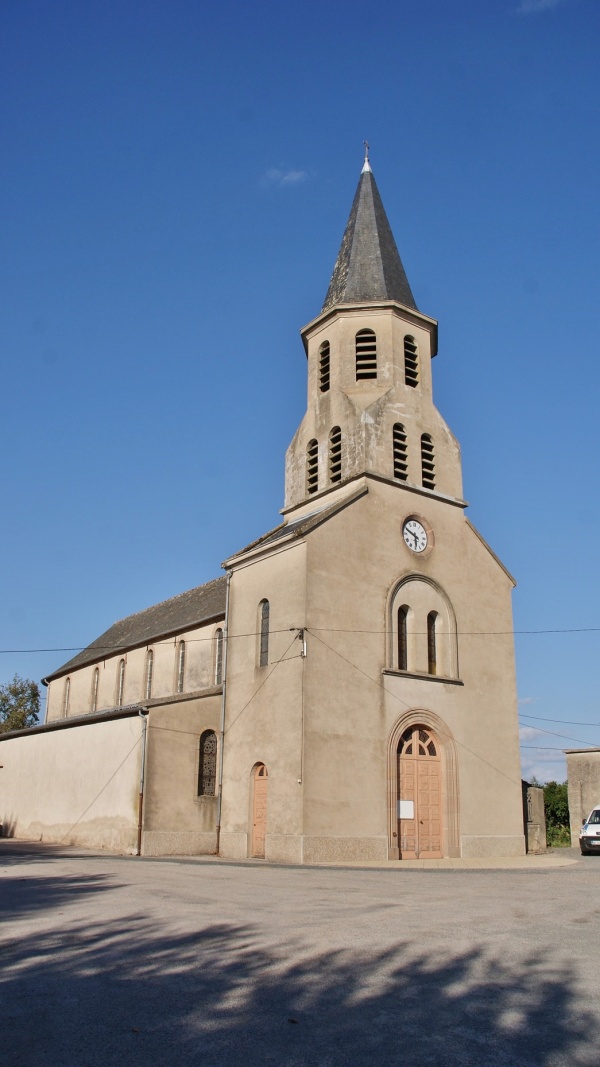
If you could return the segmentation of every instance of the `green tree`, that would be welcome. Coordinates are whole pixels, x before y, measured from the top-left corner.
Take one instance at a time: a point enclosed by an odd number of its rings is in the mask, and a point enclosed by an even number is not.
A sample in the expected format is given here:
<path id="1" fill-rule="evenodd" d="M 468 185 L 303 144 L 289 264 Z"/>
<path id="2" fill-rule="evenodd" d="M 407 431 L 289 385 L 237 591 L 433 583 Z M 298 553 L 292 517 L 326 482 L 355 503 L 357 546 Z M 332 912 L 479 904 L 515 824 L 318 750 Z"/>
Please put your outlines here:
<path id="1" fill-rule="evenodd" d="M 37 683 L 28 679 L 22 679 L 16 673 L 11 682 L 0 686 L 0 733 L 32 727 L 39 721 L 40 699 L 40 692 Z"/>
<path id="2" fill-rule="evenodd" d="M 560 846 L 569 845 L 571 841 L 569 825 L 568 790 L 567 782 L 561 783 L 551 781 L 544 784 L 544 799 L 547 835 L 547 843 L 551 846 Z"/>

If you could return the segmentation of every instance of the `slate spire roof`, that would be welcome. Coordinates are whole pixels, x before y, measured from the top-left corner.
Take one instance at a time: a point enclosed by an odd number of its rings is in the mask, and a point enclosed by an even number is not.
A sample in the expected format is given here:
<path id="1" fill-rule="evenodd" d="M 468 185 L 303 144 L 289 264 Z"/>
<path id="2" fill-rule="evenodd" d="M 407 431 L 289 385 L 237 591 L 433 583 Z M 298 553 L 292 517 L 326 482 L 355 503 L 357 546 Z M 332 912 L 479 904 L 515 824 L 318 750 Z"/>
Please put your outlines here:
<path id="1" fill-rule="evenodd" d="M 405 306 L 418 310 L 408 282 L 367 156 L 365 161 L 338 256 L 322 311 L 341 303 L 361 303 L 383 300 L 394 300 Z"/>

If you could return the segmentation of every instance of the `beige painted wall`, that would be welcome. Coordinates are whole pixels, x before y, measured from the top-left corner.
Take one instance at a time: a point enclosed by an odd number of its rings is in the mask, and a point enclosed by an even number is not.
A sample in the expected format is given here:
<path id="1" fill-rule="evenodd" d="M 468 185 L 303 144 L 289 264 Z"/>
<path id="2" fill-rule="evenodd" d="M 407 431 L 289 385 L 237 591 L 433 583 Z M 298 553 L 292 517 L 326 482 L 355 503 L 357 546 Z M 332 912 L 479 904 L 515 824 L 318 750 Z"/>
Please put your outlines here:
<path id="1" fill-rule="evenodd" d="M 572 845 L 577 847 L 579 839 L 579 833 L 583 819 L 587 817 L 593 808 L 600 805 L 600 749 L 594 749 L 583 752 L 567 751 L 566 755 L 567 761 L 568 791 L 570 821 Z"/>
<path id="2" fill-rule="evenodd" d="M 219 737 L 221 713 L 221 693 L 213 693 L 204 697 L 152 708 L 149 714 L 144 815 L 143 855 L 215 853 L 216 849 L 216 830 L 217 796 L 198 796 L 199 756 L 200 737 L 205 730 L 212 730 Z"/>
<path id="3" fill-rule="evenodd" d="M 109 656 L 95 664 L 87 665 L 51 682 L 48 688 L 47 722 L 64 717 L 64 701 L 66 677 L 70 679 L 68 717 L 87 714 L 93 711 L 93 694 L 95 669 L 99 671 L 98 697 L 96 710 L 101 711 L 118 705 L 119 666 L 121 659 L 125 659 L 125 673 L 123 697 L 120 703 L 124 706 L 146 701 L 147 653 L 150 648 L 153 652 L 151 699 L 169 697 L 177 692 L 179 644 L 181 640 L 185 641 L 185 668 L 183 692 L 196 691 L 213 685 L 215 681 L 215 633 L 223 622 L 214 622 L 150 644 L 146 646 Z"/>
<path id="4" fill-rule="evenodd" d="M 0 741 L 0 812 L 4 835 L 29 840 L 65 843 L 120 852 L 133 852 L 136 848 L 141 745 L 141 722 L 138 716 L 24 735 Z"/>

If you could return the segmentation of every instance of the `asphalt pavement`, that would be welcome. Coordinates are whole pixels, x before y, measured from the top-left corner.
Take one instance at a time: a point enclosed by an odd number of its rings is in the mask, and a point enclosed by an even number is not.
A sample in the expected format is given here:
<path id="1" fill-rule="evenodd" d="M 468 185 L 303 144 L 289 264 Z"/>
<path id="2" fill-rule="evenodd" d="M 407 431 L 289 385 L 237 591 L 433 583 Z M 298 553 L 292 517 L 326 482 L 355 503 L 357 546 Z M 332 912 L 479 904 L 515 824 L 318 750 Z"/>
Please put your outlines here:
<path id="1" fill-rule="evenodd" d="M 251 863 L 122 857 L 1 840 L 0 849 L 1 976 L 0 980 L 1 1062 L 8 1067 L 77 1067 L 191 1064 L 206 1067 L 360 1067 L 377 1064 L 405 1067 L 569 1067 L 599 1065 L 598 953 L 600 856 L 581 858 L 576 850 L 559 850 L 561 864 L 498 869 L 421 869 L 293 868 Z"/>

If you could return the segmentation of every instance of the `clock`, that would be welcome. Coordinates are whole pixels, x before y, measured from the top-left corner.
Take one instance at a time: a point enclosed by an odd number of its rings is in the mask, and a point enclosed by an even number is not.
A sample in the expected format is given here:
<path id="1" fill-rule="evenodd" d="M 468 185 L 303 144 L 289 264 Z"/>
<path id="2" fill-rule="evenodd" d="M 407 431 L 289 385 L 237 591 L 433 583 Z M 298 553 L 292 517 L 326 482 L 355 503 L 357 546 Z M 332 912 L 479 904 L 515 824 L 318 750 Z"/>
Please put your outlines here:
<path id="1" fill-rule="evenodd" d="M 410 550 L 416 553 L 421 553 L 427 548 L 428 542 L 428 535 L 422 523 L 414 518 L 405 521 L 402 530 L 404 542 Z"/>

